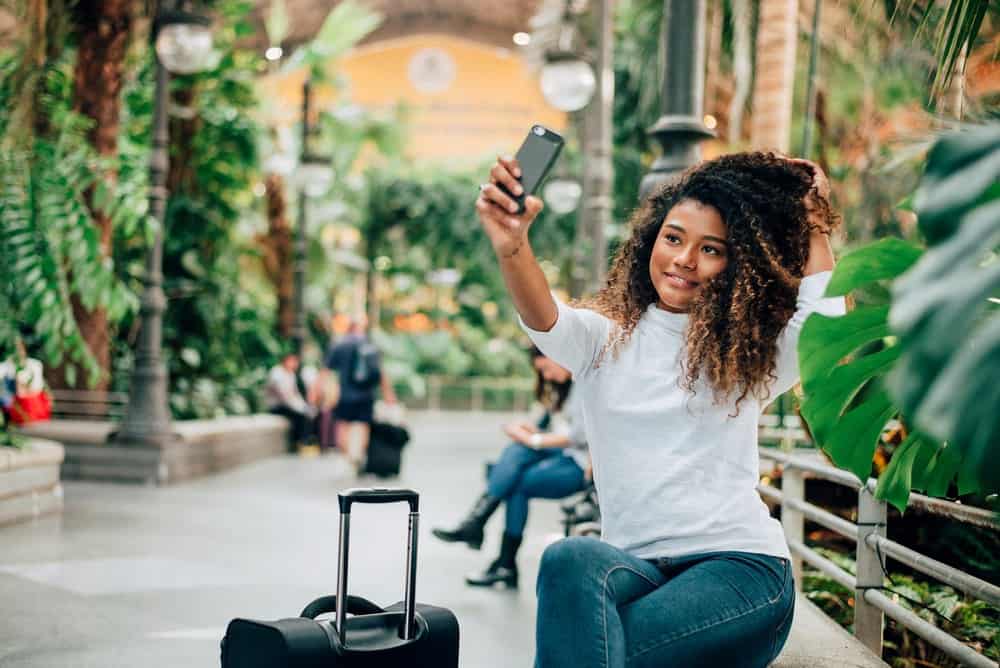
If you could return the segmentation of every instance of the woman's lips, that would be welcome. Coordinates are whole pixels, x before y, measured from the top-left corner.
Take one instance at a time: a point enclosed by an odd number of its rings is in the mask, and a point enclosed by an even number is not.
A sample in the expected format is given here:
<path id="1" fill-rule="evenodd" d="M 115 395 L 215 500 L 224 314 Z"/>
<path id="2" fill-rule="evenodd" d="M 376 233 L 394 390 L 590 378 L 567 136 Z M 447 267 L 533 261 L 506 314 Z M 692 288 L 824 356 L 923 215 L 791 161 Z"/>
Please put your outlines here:
<path id="1" fill-rule="evenodd" d="M 682 289 L 688 289 L 688 290 L 696 288 L 699 284 L 697 282 L 691 281 L 672 273 L 665 273 L 668 283 L 675 287 Z"/>

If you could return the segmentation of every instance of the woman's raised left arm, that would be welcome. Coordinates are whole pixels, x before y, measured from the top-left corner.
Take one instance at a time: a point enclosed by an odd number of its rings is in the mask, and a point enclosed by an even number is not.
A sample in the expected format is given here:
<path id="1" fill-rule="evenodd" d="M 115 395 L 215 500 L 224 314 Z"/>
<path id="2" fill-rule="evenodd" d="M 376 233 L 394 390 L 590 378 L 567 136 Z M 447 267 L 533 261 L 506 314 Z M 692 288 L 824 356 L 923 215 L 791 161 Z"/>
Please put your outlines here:
<path id="1" fill-rule="evenodd" d="M 829 210 L 830 189 L 829 180 L 819 165 L 811 161 L 800 159 L 793 159 L 789 161 L 806 165 L 813 174 L 813 186 L 806 197 L 806 207 L 809 213 L 809 225 L 811 230 L 809 246 L 809 255 L 802 275 L 806 276 L 832 270 L 835 264 L 834 256 L 830 242 L 830 222 L 825 216 L 825 212 Z M 823 202 L 827 205 L 822 207 L 818 202 Z"/>
<path id="2" fill-rule="evenodd" d="M 808 259 L 804 268 L 803 275 L 806 276 L 832 270 L 835 265 L 835 261 L 828 233 L 813 229 L 810 235 L 809 254 Z"/>

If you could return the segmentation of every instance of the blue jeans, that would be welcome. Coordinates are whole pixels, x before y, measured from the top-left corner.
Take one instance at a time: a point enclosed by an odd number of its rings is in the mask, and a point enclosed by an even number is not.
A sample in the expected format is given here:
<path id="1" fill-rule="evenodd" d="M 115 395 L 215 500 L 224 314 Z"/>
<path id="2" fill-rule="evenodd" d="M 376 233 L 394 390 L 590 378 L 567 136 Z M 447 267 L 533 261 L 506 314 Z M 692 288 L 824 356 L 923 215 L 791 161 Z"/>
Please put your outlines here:
<path id="1" fill-rule="evenodd" d="M 487 490 L 490 495 L 504 500 L 506 505 L 506 517 L 505 532 L 513 536 L 521 536 L 527 523 L 529 500 L 533 498 L 561 499 L 583 489 L 585 485 L 584 472 L 572 458 L 565 455 L 562 449 L 546 449 L 536 450 L 518 443 L 511 443 L 506 447 L 488 475 Z"/>
<path id="2" fill-rule="evenodd" d="M 536 637 L 536 668 L 662 668 L 668 666 L 764 667 L 773 661 L 783 647 L 791 627 L 795 594 L 789 561 L 772 556 L 739 552 L 717 552 L 651 561 L 635 557 L 591 537 L 570 537 L 549 545 L 542 557 L 537 584 L 538 609 Z"/>

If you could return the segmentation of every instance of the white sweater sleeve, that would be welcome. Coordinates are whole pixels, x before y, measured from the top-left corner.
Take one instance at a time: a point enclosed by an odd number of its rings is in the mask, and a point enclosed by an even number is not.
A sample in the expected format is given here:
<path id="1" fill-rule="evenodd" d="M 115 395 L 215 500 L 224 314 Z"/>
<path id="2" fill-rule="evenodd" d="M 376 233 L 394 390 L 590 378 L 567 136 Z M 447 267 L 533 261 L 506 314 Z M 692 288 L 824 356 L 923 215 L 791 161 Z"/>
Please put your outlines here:
<path id="1" fill-rule="evenodd" d="M 593 366 L 611 331 L 611 321 L 596 312 L 586 309 L 573 308 L 556 299 L 558 311 L 557 321 L 549 331 L 544 332 L 531 329 L 519 318 L 520 325 L 532 341 L 545 355 L 570 371 L 577 379 Z"/>
<path id="2" fill-rule="evenodd" d="M 819 313 L 828 316 L 843 316 L 846 312 L 846 303 L 844 297 L 823 298 L 824 294 L 832 276 L 832 271 L 826 271 L 804 277 L 800 284 L 795 311 L 779 338 L 776 370 L 777 378 L 770 394 L 771 401 L 790 389 L 798 382 L 800 377 L 797 347 L 800 334 L 806 319 L 813 313 Z"/>

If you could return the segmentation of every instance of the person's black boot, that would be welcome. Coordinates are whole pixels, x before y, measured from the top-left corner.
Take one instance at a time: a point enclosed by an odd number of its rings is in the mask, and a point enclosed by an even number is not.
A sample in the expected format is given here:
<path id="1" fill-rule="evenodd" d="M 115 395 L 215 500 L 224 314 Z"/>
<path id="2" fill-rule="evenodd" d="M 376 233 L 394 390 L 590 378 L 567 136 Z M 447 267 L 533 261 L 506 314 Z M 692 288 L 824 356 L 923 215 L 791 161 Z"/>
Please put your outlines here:
<path id="1" fill-rule="evenodd" d="M 464 542 L 474 549 L 480 549 L 484 538 L 484 527 L 487 521 L 501 503 L 501 499 L 484 493 L 477 501 L 472 509 L 456 528 L 450 530 L 437 528 L 432 530 L 432 534 L 442 540 L 449 542 Z"/>
<path id="2" fill-rule="evenodd" d="M 510 589 L 518 589 L 518 573 L 516 565 L 516 554 L 523 538 L 504 533 L 502 540 L 500 556 L 482 573 L 466 576 L 466 583 L 471 586 L 484 587 L 492 587 L 498 584 Z"/>

